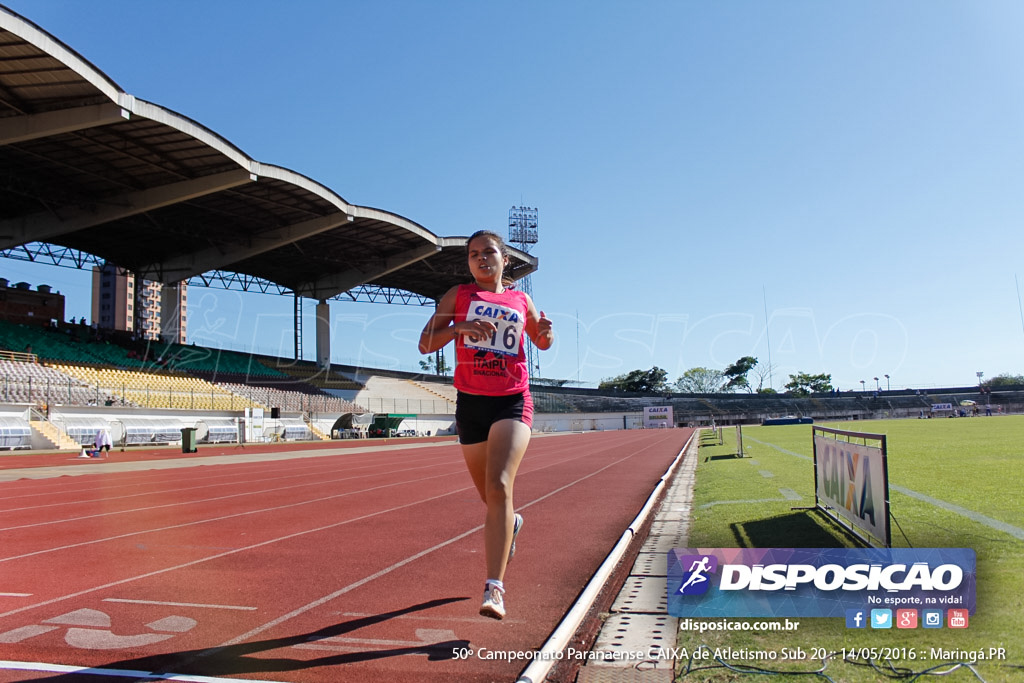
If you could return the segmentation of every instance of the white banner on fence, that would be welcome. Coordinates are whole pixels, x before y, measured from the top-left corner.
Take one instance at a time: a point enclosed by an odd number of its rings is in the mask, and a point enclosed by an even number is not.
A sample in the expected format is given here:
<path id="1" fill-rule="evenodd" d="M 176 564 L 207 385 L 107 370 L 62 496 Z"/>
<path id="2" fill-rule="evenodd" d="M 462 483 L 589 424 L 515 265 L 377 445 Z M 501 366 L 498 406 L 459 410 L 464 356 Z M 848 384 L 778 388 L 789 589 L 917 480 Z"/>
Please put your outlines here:
<path id="1" fill-rule="evenodd" d="M 887 526 L 888 512 L 885 473 L 885 465 L 881 448 L 841 441 L 815 433 L 814 438 L 817 489 L 816 494 L 819 504 L 826 505 L 851 525 L 887 542 Z"/>
<path id="2" fill-rule="evenodd" d="M 644 407 L 644 411 L 643 422 L 644 428 L 657 428 L 670 427 L 674 426 L 673 417 L 673 410 L 671 406 L 663 407 Z"/>

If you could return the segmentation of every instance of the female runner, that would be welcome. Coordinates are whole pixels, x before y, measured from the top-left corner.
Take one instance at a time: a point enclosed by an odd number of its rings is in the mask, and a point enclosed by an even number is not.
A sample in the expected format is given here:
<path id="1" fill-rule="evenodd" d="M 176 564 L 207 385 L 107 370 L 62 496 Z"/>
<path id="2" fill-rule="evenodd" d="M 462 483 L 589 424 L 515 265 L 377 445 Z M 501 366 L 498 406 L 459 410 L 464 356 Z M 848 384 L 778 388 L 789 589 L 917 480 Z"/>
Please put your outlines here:
<path id="1" fill-rule="evenodd" d="M 529 374 L 524 351 L 524 332 L 540 350 L 549 349 L 553 341 L 552 322 L 539 312 L 527 294 L 506 287 L 512 283 L 502 278 L 509 261 L 502 238 L 494 232 L 478 231 L 467 242 L 468 267 L 475 283 L 455 286 L 442 297 L 421 335 L 418 351 L 428 355 L 454 340 L 456 351 L 454 385 L 457 390 L 456 426 L 467 467 L 486 509 L 484 532 L 487 576 L 480 614 L 500 620 L 505 616 L 503 578 L 508 561 L 515 552 L 515 538 L 524 523 L 521 515 L 514 513 L 512 485 L 531 436 L 533 405 L 529 390 Z"/>

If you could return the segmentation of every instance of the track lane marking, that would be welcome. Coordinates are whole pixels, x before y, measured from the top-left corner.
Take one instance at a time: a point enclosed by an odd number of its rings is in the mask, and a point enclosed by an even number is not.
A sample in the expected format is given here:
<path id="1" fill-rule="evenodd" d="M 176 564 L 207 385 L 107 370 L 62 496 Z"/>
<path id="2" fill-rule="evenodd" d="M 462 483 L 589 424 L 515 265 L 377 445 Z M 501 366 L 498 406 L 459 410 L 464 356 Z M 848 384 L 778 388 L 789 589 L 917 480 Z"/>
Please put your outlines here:
<path id="1" fill-rule="evenodd" d="M 151 497 L 218 487 L 257 484 L 267 481 L 281 481 L 287 479 L 322 476 L 328 471 L 336 472 L 338 468 L 321 468 L 312 471 L 294 474 L 270 476 L 243 480 L 231 479 L 221 482 L 167 489 L 154 489 L 139 493 L 48 503 L 12 508 L 1 508 L 0 513 L 41 510 L 45 508 L 95 504 L 140 497 Z M 351 474 L 356 470 L 373 468 L 380 473 L 380 463 L 366 463 L 349 469 L 346 473 Z M 60 491 L 60 495 L 65 496 L 69 493 L 91 492 L 101 494 L 101 490 L 91 491 L 87 489 L 76 491 Z M 40 495 L 53 496 L 54 491 L 43 494 L 33 494 L 33 497 Z M 134 489 L 139 487 L 138 483 L 128 486 Z M 437 458 L 437 462 L 443 462 L 442 458 Z M 223 478 L 228 479 L 226 474 Z"/>
<path id="2" fill-rule="evenodd" d="M 310 534 L 375 517 L 436 500 L 453 495 L 476 491 L 474 486 L 465 486 L 439 494 L 401 505 L 323 526 L 308 529 L 183 563 L 81 590 L 1 613 L 0 618 L 61 602 L 106 589 L 159 575 Z M 116 540 L 124 537 L 173 529 L 252 514 L 252 511 L 205 520 L 116 536 L 32 553 L 18 557 L 26 557 L 63 549 L 82 546 L 110 540 Z M 444 474 L 327 497 L 316 501 L 308 501 L 265 509 L 256 512 L 272 511 L 333 499 L 384 488 L 451 476 Z M 550 497 L 640 453 L 642 449 L 557 489 L 522 506 L 523 510 Z M 593 451 L 546 464 L 527 471 L 534 472 L 596 455 Z M 483 524 L 462 535 L 458 538 L 483 529 Z M 596 452 L 613 449 L 618 445 L 608 444 L 606 449 L 599 448 Z M 553 449 L 551 453 L 560 454 L 560 449 Z M 387 569 L 386 574 L 394 569 Z M 659 444 L 652 444 L 649 448 Z"/>
<path id="3" fill-rule="evenodd" d="M 324 502 L 393 487 L 419 483 L 427 480 L 454 476 L 451 474 L 443 474 L 374 487 L 298 502 L 204 519 L 152 529 L 140 530 L 123 534 L 45 549 L 10 557 L 0 558 L 1 563 L 89 545 L 123 539 L 129 537 L 183 528 L 256 514 L 260 514 Z M 255 545 L 241 547 L 210 557 L 215 558 L 261 546 L 263 542 Z M 336 524 L 318 528 L 308 531 L 323 530 L 348 522 L 340 522 Z M 192 562 L 180 566 L 191 566 Z M 200 559 L 193 562 L 204 561 Z M 108 585 L 119 585 L 116 583 Z"/>
<path id="4" fill-rule="evenodd" d="M 234 554 L 312 533 L 430 502 L 447 496 L 462 495 L 468 492 L 476 492 L 473 486 L 466 486 L 412 502 L 332 524 L 304 530 L 242 548 L 235 549 L 208 557 L 106 584 L 29 606 L 24 609 L 31 609 L 73 598 L 116 585 L 123 584 Z M 236 678 L 224 679 L 211 677 L 182 675 L 165 672 L 127 672 L 123 670 L 109 670 L 87 667 L 66 667 L 41 663 L 25 663 L 0 661 L 0 668 L 31 668 L 35 670 L 55 672 L 80 672 L 93 674 L 119 676 L 134 676 L 138 679 L 151 680 L 164 680 L 236 683 L 249 680 Z M 619 458 L 598 469 L 565 484 L 521 506 L 523 508 L 531 507 L 607 470 L 626 462 L 650 448 L 660 446 L 660 440 L 625 457 Z M 599 448 L 595 451 L 568 458 L 551 458 L 552 454 L 558 456 L 559 450 L 553 449 L 548 453 L 538 453 L 534 461 L 549 460 L 543 466 L 524 471 L 523 474 L 535 473 L 541 470 L 563 465 L 572 461 L 595 456 L 605 449 Z M 470 534 L 482 530 L 482 524 L 437 547 L 451 543 Z M 386 568 L 357 583 L 364 584 L 394 569 Z M 0 615 L 1 617 L 25 610 L 19 609 Z M 609 444 L 607 450 L 619 447 L 623 444 Z M 407 558 L 403 565 L 414 561 L 418 558 Z M 439 477 L 428 477 L 418 480 L 433 479 Z M 421 557 L 429 551 L 416 554 Z M 389 487 L 384 485 L 373 489 Z"/>
<path id="5" fill-rule="evenodd" d="M 256 611 L 258 607 L 194 603 L 163 601 L 156 601 L 136 599 L 114 598 L 104 598 L 103 602 L 168 606 L 231 610 L 248 611 Z"/>
<path id="6" fill-rule="evenodd" d="M 68 518 L 0 528 L 1 532 L 61 524 L 125 514 L 201 504 L 251 496 L 349 481 L 388 474 L 379 472 L 352 476 L 346 476 L 335 479 L 323 479 L 313 482 L 251 491 L 188 501 L 180 501 L 172 503 L 92 514 Z M 396 472 L 407 472 L 432 468 L 434 464 L 428 464 L 392 471 Z M 1 563 L 7 558 L 0 558 Z"/>
<path id="7" fill-rule="evenodd" d="M 449 476 L 461 476 L 465 466 L 461 463 L 452 465 L 459 471 L 449 474 L 439 475 L 389 484 L 376 487 L 366 488 L 325 497 L 273 507 L 247 511 L 157 528 L 145 529 L 118 535 L 34 551 L 20 555 L 0 558 L 0 563 L 65 550 L 151 533 L 155 533 L 202 524 L 221 521 L 253 514 L 261 514 L 304 505 L 324 502 L 340 498 L 374 491 L 395 486 L 418 483 L 429 480 Z M 573 461 L 582 457 L 592 457 L 594 452 L 550 463 L 542 468 L 526 470 L 524 474 Z M 553 453 L 560 453 L 559 449 L 554 449 Z M 244 546 L 234 550 L 245 550 Z M 609 445 L 606 449 L 611 449 L 615 446 Z M 423 468 L 410 468 L 408 471 Z"/>
<path id="8" fill-rule="evenodd" d="M 482 530 L 485 526 L 481 524 L 451 538 L 415 554 L 320 598 L 295 609 L 290 612 L 206 651 L 197 656 L 202 657 L 217 653 L 223 649 L 240 643 L 265 631 L 324 604 L 411 563 L 425 556 Z M 519 505 L 517 509 L 526 509 L 558 494 L 611 468 L 638 456 L 646 450 L 654 447 L 661 442 L 644 447 L 553 490 L 525 504 Z M 585 453 L 576 458 L 591 457 L 593 453 Z"/>
<path id="9" fill-rule="evenodd" d="M 467 490 L 474 487 L 465 487 L 409 503 L 323 526 L 307 529 L 257 543 L 179 564 L 85 589 L 30 605 L 0 613 L 0 618 L 78 597 L 102 590 L 163 574 L 188 567 L 295 538 L 367 519 L 424 503 Z"/>

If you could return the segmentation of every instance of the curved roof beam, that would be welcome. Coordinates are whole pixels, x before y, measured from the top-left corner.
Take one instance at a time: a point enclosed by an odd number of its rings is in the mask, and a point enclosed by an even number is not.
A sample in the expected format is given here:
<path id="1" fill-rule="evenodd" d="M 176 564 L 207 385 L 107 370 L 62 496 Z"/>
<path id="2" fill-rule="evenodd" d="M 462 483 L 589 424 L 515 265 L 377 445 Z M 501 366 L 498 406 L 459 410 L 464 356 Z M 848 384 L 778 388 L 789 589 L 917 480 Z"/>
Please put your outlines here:
<path id="1" fill-rule="evenodd" d="M 62 212 L 61 217 L 45 211 L 0 222 L 0 249 L 7 249 L 32 241 L 49 241 L 62 235 L 116 220 L 251 182 L 257 179 L 243 168 L 222 173 L 104 198 L 102 206 L 82 205 L 70 212 Z"/>
<path id="2" fill-rule="evenodd" d="M 372 270 L 351 269 L 347 271 L 323 278 L 311 284 L 308 289 L 304 286 L 298 289 L 297 294 L 321 300 L 331 298 L 360 285 L 369 283 L 376 279 L 412 264 L 440 251 L 441 247 L 435 244 L 431 243 L 387 258 L 381 259 L 375 264 L 366 263 L 367 266 L 373 266 Z"/>
<path id="3" fill-rule="evenodd" d="M 109 103 L 99 105 L 85 106 L 47 112 L 31 115 L 24 115 L 0 119 L 0 145 L 13 144 L 120 122 L 130 118 L 130 112 L 116 104 Z"/>
<path id="4" fill-rule="evenodd" d="M 137 274 L 147 279 L 157 280 L 169 284 L 190 278 L 212 270 L 228 269 L 232 264 L 340 226 L 352 221 L 352 217 L 343 212 L 340 212 L 276 229 L 253 233 L 245 244 L 215 246 L 154 263 L 136 270 Z"/>
<path id="5" fill-rule="evenodd" d="M 124 107 L 132 97 L 126 93 L 108 77 L 80 55 L 31 22 L 0 4 L 0 27 L 17 35 L 63 63 L 81 76 L 110 100 Z"/>

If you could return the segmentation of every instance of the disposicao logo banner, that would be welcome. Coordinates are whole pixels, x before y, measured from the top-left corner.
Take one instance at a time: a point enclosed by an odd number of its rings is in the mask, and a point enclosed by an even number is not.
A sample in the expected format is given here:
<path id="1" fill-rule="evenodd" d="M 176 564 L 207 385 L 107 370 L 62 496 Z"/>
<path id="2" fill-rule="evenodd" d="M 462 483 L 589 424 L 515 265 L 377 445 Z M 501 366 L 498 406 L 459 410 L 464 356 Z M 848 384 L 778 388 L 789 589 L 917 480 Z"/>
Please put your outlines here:
<path id="1" fill-rule="evenodd" d="M 975 612 L 976 558 L 973 549 L 908 549 L 846 548 L 802 549 L 784 548 L 762 549 L 687 549 L 669 550 L 667 588 L 668 612 L 675 617 L 845 617 L 847 608 L 907 608 L 966 609 L 971 614 Z"/>

